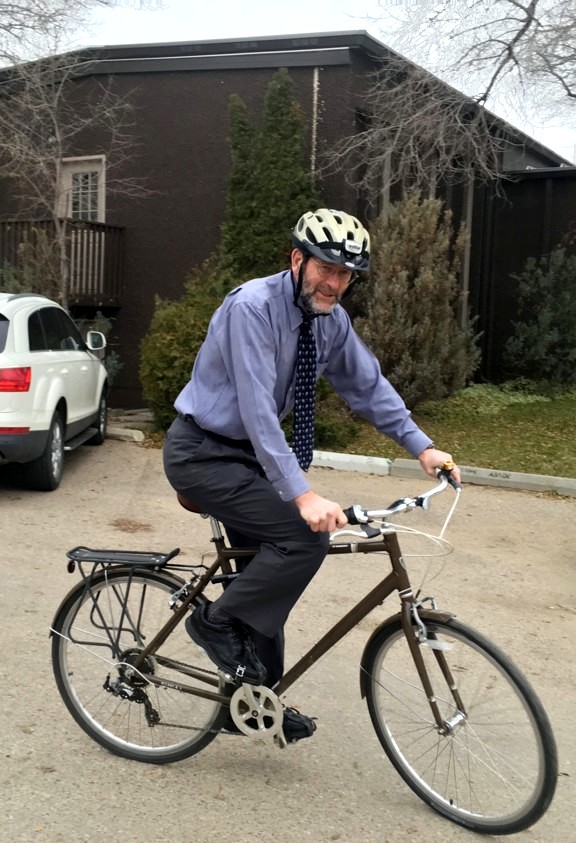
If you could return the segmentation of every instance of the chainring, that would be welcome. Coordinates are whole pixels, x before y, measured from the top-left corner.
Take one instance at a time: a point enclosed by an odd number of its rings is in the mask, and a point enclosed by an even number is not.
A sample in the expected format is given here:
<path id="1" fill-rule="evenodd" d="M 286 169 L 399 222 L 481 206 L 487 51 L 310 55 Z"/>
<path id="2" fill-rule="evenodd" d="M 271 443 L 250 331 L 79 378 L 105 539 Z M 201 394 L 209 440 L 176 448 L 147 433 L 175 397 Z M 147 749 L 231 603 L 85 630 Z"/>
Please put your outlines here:
<path id="1" fill-rule="evenodd" d="M 248 736 L 269 739 L 275 738 L 282 730 L 284 711 L 283 706 L 276 694 L 266 686 L 244 683 L 235 690 L 230 699 L 230 712 L 233 722 L 242 733 Z"/>

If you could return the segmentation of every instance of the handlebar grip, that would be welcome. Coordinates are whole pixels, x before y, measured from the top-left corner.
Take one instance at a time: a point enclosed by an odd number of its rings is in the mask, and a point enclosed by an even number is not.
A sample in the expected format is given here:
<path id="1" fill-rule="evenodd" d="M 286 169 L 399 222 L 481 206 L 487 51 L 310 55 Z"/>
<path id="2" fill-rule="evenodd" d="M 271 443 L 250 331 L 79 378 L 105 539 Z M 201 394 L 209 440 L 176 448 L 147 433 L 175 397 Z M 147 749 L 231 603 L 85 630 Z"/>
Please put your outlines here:
<path id="1" fill-rule="evenodd" d="M 349 524 L 353 525 L 357 525 L 360 523 L 357 519 L 354 513 L 354 508 L 355 507 L 351 506 L 342 510 L 347 519 Z"/>
<path id="2" fill-rule="evenodd" d="M 438 472 L 438 476 L 446 478 L 448 482 L 455 490 L 459 491 L 463 490 L 461 484 L 456 481 L 451 475 L 452 470 L 455 464 L 452 462 L 446 462 Z"/>

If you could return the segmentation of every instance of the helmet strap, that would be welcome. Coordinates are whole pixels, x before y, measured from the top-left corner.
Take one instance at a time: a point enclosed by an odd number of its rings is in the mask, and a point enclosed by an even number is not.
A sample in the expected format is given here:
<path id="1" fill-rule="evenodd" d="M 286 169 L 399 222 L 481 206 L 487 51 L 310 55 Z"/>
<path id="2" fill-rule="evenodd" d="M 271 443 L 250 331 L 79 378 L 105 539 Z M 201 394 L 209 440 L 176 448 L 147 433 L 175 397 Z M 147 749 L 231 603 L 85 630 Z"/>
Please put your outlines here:
<path id="1" fill-rule="evenodd" d="M 299 303 L 299 299 L 302 291 L 304 275 L 304 268 L 306 263 L 309 258 L 303 252 L 304 258 L 300 265 L 298 273 L 298 278 L 296 282 L 292 270 L 291 272 L 292 279 L 294 290 L 293 304 L 301 310 L 301 306 Z"/>
<path id="2" fill-rule="evenodd" d="M 294 290 L 293 303 L 301 312 L 305 321 L 309 321 L 329 314 L 324 314 L 314 313 L 308 310 L 300 301 L 303 285 L 305 265 L 310 258 L 310 255 L 305 255 L 299 269 L 297 282 L 295 282 L 293 273 L 291 269 L 291 277 Z"/>

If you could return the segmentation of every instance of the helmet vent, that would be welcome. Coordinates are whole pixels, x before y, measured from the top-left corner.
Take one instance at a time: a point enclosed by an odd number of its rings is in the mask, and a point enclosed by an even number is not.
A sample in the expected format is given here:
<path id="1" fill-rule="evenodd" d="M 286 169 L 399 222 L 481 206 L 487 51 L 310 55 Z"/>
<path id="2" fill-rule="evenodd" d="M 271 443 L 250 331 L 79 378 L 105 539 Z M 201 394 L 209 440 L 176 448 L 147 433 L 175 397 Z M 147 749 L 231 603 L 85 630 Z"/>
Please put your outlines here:
<path id="1" fill-rule="evenodd" d="M 316 237 L 314 233 L 310 228 L 306 228 L 306 237 L 308 241 L 315 244 L 318 242 Z"/>

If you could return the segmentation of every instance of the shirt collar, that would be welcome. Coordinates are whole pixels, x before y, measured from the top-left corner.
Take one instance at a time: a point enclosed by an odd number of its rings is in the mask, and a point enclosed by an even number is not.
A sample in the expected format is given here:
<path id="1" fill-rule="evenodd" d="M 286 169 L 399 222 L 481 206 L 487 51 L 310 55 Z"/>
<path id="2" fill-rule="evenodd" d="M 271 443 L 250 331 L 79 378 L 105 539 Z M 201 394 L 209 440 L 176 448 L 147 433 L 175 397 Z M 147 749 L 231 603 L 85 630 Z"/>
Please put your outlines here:
<path id="1" fill-rule="evenodd" d="M 284 283 L 286 287 L 286 304 L 288 311 L 288 318 L 290 330 L 293 332 L 299 330 L 303 320 L 303 316 L 302 312 L 293 302 L 294 290 L 291 270 L 287 270 L 284 275 Z"/>

